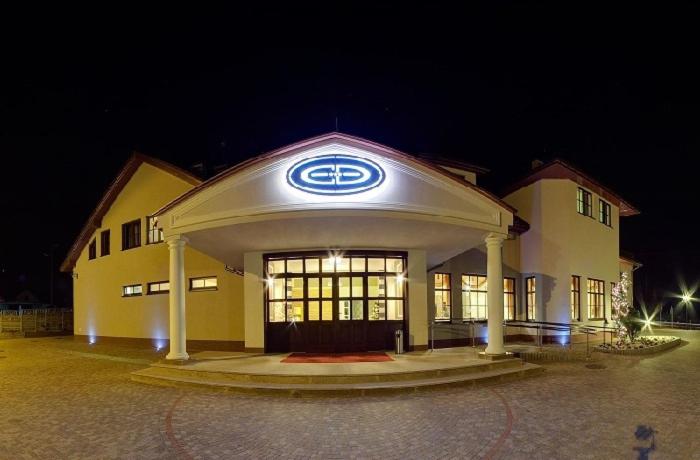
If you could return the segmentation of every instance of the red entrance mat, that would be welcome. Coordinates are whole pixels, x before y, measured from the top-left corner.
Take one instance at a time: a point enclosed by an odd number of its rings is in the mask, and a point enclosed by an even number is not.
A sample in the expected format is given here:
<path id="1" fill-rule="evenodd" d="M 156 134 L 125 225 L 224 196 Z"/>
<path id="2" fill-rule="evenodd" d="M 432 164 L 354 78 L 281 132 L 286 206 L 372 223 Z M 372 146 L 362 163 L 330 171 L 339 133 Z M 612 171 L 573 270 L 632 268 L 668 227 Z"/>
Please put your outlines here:
<path id="1" fill-rule="evenodd" d="M 383 352 L 367 352 L 365 353 L 334 353 L 330 354 L 326 353 L 292 353 L 281 361 L 283 363 L 346 363 L 369 362 L 380 362 L 393 361 L 393 359 Z"/>

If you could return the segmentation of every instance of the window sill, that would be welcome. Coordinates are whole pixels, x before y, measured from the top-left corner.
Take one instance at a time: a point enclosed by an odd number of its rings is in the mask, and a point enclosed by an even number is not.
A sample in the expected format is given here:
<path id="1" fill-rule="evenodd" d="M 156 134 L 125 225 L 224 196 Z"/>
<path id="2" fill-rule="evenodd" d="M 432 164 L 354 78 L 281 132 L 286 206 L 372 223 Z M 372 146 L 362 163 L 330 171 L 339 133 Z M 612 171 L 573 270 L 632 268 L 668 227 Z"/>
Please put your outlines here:
<path id="1" fill-rule="evenodd" d="M 157 291 L 155 292 L 148 292 L 147 295 L 158 295 L 167 294 L 170 292 L 168 291 Z"/>
<path id="2" fill-rule="evenodd" d="M 122 298 L 134 297 L 138 297 L 143 295 L 141 294 L 130 294 L 128 295 L 122 295 Z"/>
<path id="3" fill-rule="evenodd" d="M 139 246 L 135 246 L 127 248 L 122 248 L 122 251 L 127 251 L 133 249 L 135 249 L 141 247 L 141 245 L 137 245 Z"/>
<path id="4" fill-rule="evenodd" d="M 151 242 L 147 242 L 146 244 L 147 246 L 150 245 L 156 245 L 164 242 L 164 240 L 160 240 L 160 241 Z"/>
<path id="5" fill-rule="evenodd" d="M 216 291 L 219 289 L 217 288 L 190 288 L 190 292 L 194 292 L 209 291 Z"/>

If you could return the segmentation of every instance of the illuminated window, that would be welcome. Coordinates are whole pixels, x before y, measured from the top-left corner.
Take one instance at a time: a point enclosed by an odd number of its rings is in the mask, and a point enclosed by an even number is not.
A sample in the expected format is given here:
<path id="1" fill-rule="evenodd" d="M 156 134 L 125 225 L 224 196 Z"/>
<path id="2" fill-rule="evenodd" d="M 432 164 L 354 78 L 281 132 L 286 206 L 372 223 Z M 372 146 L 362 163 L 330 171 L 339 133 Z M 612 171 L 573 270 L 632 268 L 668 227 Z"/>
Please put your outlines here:
<path id="1" fill-rule="evenodd" d="M 527 320 L 532 321 L 536 320 L 536 277 L 529 277 L 525 279 L 526 283 L 526 310 Z"/>
<path id="2" fill-rule="evenodd" d="M 169 292 L 169 281 L 162 281 L 156 282 L 148 283 L 147 290 L 147 294 L 154 294 L 165 293 Z"/>
<path id="3" fill-rule="evenodd" d="M 599 221 L 610 227 L 611 225 L 611 205 L 599 198 Z"/>
<path id="4" fill-rule="evenodd" d="M 127 285 L 122 287 L 122 297 L 141 296 L 142 294 L 142 285 L 140 284 L 136 284 L 134 285 Z"/>
<path id="5" fill-rule="evenodd" d="M 515 279 L 511 278 L 505 277 L 503 282 L 504 292 L 504 320 L 514 320 L 515 318 L 516 297 L 515 286 Z"/>
<path id="6" fill-rule="evenodd" d="M 487 319 L 488 312 L 487 301 L 487 280 L 486 276 L 476 275 L 462 275 L 462 298 L 463 318 L 480 320 Z"/>
<path id="7" fill-rule="evenodd" d="M 101 252 L 101 256 L 105 256 L 110 254 L 110 230 L 106 230 L 101 232 L 101 246 L 100 244 Z"/>
<path id="8" fill-rule="evenodd" d="M 434 273 L 434 290 L 435 320 L 450 320 L 451 316 L 451 289 L 450 274 L 440 273 Z"/>
<path id="9" fill-rule="evenodd" d="M 591 217 L 593 216 L 592 209 L 592 194 L 582 188 L 578 188 L 577 197 L 577 212 L 583 215 Z"/>
<path id="10" fill-rule="evenodd" d="M 216 277 L 202 277 L 198 278 L 190 278 L 190 291 L 212 290 L 216 290 L 218 286 L 218 282 Z"/>
<path id="11" fill-rule="evenodd" d="M 126 250 L 137 247 L 141 246 L 141 223 L 140 219 L 139 219 L 123 224 L 122 225 L 122 250 Z"/>
<path id="12" fill-rule="evenodd" d="M 96 239 L 94 239 L 89 243 L 88 252 L 88 256 L 89 260 L 92 260 L 96 258 L 96 251 L 97 253 L 96 246 Z"/>
<path id="13" fill-rule="evenodd" d="M 572 275 L 571 280 L 570 309 L 571 308 L 570 312 L 572 320 L 580 320 L 580 276 Z"/>
<path id="14" fill-rule="evenodd" d="M 605 299 L 605 285 L 604 281 L 595 279 L 588 279 L 587 282 L 588 291 L 587 295 L 588 301 L 588 315 L 589 319 L 604 319 Z"/>
<path id="15" fill-rule="evenodd" d="M 159 227 L 158 222 L 158 217 L 147 217 L 147 244 L 159 243 L 163 241 L 163 229 Z"/>

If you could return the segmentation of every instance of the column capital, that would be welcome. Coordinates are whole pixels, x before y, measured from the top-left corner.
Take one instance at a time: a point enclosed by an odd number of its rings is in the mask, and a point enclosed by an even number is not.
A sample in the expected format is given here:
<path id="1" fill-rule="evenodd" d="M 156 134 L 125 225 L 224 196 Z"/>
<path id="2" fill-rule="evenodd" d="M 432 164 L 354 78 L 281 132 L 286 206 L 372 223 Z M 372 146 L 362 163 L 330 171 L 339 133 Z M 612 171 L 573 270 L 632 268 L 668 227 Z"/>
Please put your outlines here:
<path id="1" fill-rule="evenodd" d="M 502 246 L 503 241 L 507 238 L 507 236 L 503 234 L 495 233 L 489 233 L 485 238 L 484 240 L 487 246 L 495 245 Z"/>
<path id="2" fill-rule="evenodd" d="M 169 247 L 172 247 L 183 246 L 189 243 L 189 239 L 183 235 L 178 234 L 176 235 L 172 235 L 164 238 Z"/>

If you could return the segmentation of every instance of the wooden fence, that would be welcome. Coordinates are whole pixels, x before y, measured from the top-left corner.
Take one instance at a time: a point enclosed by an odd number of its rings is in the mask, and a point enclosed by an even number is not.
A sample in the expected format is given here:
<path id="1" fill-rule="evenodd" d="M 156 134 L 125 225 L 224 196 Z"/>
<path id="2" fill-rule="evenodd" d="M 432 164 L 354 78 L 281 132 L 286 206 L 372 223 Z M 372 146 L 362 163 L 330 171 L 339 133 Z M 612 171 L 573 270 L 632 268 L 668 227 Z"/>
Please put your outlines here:
<path id="1" fill-rule="evenodd" d="M 47 308 L 43 309 L 0 310 L 0 333 L 30 333 L 53 332 L 68 332 L 73 330 L 73 311 L 64 309 L 54 308 Z"/>

